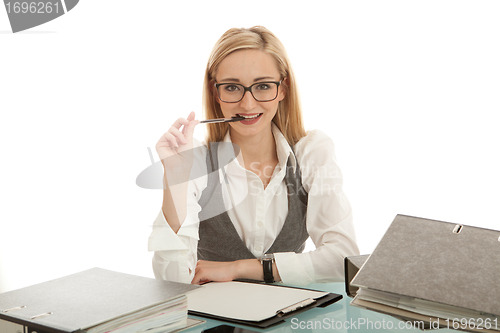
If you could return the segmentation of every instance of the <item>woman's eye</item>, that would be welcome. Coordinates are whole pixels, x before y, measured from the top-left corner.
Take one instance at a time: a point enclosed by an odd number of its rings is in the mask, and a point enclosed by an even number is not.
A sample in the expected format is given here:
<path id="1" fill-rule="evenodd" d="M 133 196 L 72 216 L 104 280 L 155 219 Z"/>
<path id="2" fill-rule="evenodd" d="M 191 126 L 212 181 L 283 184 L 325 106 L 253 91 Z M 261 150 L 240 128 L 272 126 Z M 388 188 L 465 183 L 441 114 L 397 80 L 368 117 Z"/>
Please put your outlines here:
<path id="1" fill-rule="evenodd" d="M 268 90 L 270 89 L 270 85 L 268 84 L 260 84 L 256 86 L 256 89 L 259 90 Z"/>
<path id="2" fill-rule="evenodd" d="M 236 85 L 225 85 L 225 88 L 224 89 L 229 92 L 234 92 L 239 90 L 239 87 Z"/>

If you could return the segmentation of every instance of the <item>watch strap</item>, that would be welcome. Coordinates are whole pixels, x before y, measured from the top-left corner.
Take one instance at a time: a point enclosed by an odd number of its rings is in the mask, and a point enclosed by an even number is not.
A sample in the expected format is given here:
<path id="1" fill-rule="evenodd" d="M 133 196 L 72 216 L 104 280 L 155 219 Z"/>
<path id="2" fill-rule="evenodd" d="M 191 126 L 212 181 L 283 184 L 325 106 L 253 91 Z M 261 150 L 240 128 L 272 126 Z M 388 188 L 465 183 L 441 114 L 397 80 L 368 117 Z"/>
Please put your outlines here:
<path id="1" fill-rule="evenodd" d="M 274 281 L 273 271 L 272 267 L 273 261 L 272 259 L 263 259 L 262 262 L 264 277 L 264 282 L 267 283 L 273 283 Z"/>

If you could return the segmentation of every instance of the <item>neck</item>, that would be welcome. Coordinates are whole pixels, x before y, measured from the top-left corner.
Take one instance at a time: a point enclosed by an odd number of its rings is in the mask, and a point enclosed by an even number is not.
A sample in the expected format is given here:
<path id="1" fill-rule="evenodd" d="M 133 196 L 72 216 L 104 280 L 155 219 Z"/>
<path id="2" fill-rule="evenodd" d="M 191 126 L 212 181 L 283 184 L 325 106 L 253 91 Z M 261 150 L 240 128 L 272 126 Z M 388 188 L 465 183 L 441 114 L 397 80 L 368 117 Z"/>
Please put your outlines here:
<path id="1" fill-rule="evenodd" d="M 255 162 L 264 163 L 278 159 L 277 158 L 277 152 L 275 140 L 270 126 L 269 130 L 254 136 L 241 136 L 236 132 L 230 129 L 231 141 L 240 147 L 242 156 L 244 156 L 245 166 Z"/>

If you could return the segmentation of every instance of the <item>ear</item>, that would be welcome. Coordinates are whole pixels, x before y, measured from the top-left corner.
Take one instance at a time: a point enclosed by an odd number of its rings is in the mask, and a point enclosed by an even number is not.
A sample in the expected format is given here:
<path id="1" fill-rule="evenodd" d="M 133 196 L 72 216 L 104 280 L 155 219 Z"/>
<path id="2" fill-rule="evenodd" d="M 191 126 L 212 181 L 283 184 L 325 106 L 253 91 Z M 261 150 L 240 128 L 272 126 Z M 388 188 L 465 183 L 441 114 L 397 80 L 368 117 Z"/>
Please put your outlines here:
<path id="1" fill-rule="evenodd" d="M 282 101 L 285 97 L 288 90 L 289 82 L 289 78 L 287 77 L 285 77 L 279 87 L 279 91 L 278 98 L 277 96 L 278 101 Z"/>

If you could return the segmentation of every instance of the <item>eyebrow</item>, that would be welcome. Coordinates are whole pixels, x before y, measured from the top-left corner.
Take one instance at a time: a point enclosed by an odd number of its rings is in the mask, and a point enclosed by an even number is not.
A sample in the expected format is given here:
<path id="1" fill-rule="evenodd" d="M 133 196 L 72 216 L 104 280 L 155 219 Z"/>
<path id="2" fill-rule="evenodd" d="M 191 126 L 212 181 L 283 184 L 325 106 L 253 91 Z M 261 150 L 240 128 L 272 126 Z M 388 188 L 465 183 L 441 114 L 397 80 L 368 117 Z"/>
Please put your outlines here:
<path id="1" fill-rule="evenodd" d="M 254 79 L 254 82 L 257 82 L 263 80 L 274 80 L 274 78 L 269 76 L 264 76 L 266 77 L 259 77 Z M 221 82 L 240 82 L 240 80 L 236 78 L 227 78 L 220 81 Z"/>

